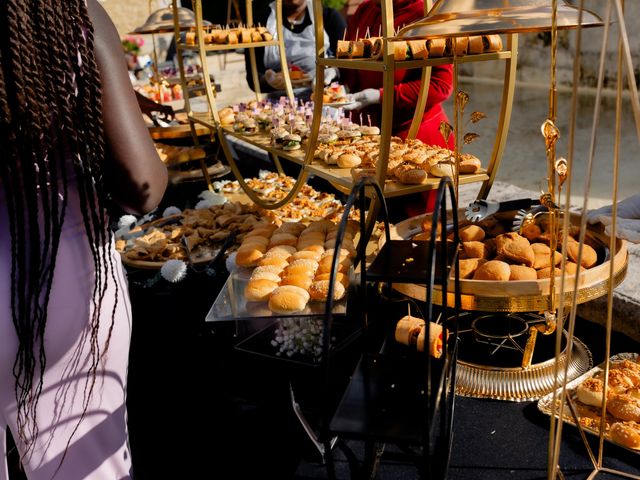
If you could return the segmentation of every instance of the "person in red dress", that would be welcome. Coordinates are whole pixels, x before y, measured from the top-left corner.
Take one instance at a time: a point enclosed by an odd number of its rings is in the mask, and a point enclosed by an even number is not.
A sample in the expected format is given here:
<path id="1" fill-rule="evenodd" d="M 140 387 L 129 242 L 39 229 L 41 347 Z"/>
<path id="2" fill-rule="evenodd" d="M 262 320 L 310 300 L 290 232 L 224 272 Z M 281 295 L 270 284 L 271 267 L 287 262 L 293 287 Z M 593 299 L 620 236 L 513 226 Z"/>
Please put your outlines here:
<path id="1" fill-rule="evenodd" d="M 441 104 L 451 96 L 453 88 L 452 65 L 433 66 L 427 100 L 421 123 L 416 137 L 427 144 L 454 148 L 454 139 L 452 134 L 447 145 L 440 132 L 440 122 L 449 120 Z M 384 95 L 382 72 L 343 69 L 340 74 L 344 84 L 353 95 L 354 103 L 346 108 L 361 112 L 364 118 L 371 118 L 371 122 L 380 125 L 382 111 L 381 102 Z M 406 139 L 411 124 L 421 87 L 421 69 L 399 69 L 395 71 L 392 134 Z M 380 0 L 365 0 L 348 20 L 346 36 L 346 40 L 356 40 L 356 35 L 363 37 L 368 29 L 371 36 L 376 36 L 381 29 L 382 15 Z M 394 29 L 402 27 L 424 17 L 424 0 L 393 0 Z M 414 216 L 432 210 L 434 199 L 433 191 L 399 198 L 405 216 Z"/>

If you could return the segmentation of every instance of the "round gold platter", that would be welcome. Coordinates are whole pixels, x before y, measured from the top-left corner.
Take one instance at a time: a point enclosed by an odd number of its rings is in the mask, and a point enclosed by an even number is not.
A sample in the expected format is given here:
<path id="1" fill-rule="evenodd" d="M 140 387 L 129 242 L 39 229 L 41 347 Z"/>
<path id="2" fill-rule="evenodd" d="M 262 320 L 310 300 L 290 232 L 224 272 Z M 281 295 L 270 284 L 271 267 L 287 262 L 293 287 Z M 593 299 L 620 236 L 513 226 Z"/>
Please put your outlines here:
<path id="1" fill-rule="evenodd" d="M 492 312 L 541 312 L 549 309 L 550 297 L 550 279 L 543 279 L 532 281 L 493 281 L 460 279 L 462 310 L 470 310 Z M 594 267 L 581 271 L 578 280 L 577 303 L 580 304 L 604 296 L 608 292 L 610 262 L 613 262 L 613 284 L 615 288 L 626 276 L 628 261 L 627 242 L 617 239 L 616 244 L 616 251 L 612 258 L 608 255 Z M 426 215 L 420 215 L 402 221 L 391 226 L 391 239 L 409 239 L 422 231 L 421 224 Z M 426 298 L 425 285 L 393 283 L 393 288 L 407 296 L 421 300 Z M 588 232 L 591 241 L 597 243 L 601 251 L 608 251 L 609 237 L 590 228 Z M 571 305 L 575 279 L 567 276 L 564 288 L 564 297 L 565 305 Z M 436 285 L 432 293 L 434 304 L 443 305 L 442 289 Z M 453 307 L 453 281 L 450 280 L 448 288 L 448 304 Z M 573 224 L 579 224 L 579 215 L 572 214 L 571 220 Z M 560 277 L 556 277 L 556 292 L 560 292 Z M 459 211 L 459 220 L 464 219 L 464 209 Z M 386 239 L 382 235 L 381 244 Z"/>

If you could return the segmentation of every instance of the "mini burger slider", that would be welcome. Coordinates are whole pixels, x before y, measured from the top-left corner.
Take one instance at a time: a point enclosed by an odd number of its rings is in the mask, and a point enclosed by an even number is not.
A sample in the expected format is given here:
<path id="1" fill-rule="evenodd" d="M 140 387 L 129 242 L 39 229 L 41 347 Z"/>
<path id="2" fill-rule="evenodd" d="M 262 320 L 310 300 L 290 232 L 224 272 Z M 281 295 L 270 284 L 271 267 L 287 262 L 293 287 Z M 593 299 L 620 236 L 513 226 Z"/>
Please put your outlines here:
<path id="1" fill-rule="evenodd" d="M 297 150 L 301 148 L 301 142 L 302 140 L 300 135 L 291 133 L 284 137 L 283 145 L 283 149 L 287 151 Z"/>

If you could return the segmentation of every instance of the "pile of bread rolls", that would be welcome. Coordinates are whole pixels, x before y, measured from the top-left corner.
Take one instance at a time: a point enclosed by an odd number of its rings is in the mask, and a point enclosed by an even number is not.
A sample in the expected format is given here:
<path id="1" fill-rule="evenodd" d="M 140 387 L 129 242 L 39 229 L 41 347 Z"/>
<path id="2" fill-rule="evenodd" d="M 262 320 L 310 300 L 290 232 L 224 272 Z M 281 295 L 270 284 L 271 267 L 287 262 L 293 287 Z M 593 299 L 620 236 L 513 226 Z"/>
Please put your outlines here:
<path id="1" fill-rule="evenodd" d="M 561 275 L 560 264 L 562 260 L 561 248 L 563 235 L 559 234 L 557 245 L 558 251 L 554 252 L 552 267 L 550 245 L 551 235 L 536 224 L 530 225 L 520 233 L 508 231 L 508 227 L 493 216 L 480 222 L 461 226 L 459 232 L 461 244 L 460 261 L 460 279 L 506 281 L 547 279 L 554 275 Z M 567 275 L 576 275 L 579 243 L 576 238 L 579 232 L 576 226 L 571 228 L 567 235 L 568 242 L 565 268 Z M 581 261 L 581 269 L 588 269 L 597 264 L 597 251 L 591 245 L 584 243 Z M 414 240 L 429 240 L 431 230 L 431 218 L 426 216 L 422 224 L 423 232 L 413 237 Z"/>
<path id="2" fill-rule="evenodd" d="M 236 256 L 236 264 L 241 267 L 254 267 L 244 292 L 246 302 L 267 302 L 269 310 L 277 314 L 292 314 L 303 311 L 309 301 L 327 301 L 330 284 L 330 271 L 334 255 L 338 254 L 338 272 L 333 289 L 333 297 L 336 301 L 344 298 L 349 282 L 349 270 L 356 252 L 353 239 L 358 229 L 358 223 L 352 220 L 348 223 L 340 252 L 334 251 L 339 226 L 328 220 L 320 220 L 306 225 L 302 223 L 286 223 L 278 227 L 274 225 L 267 225 L 254 229 L 244 238 Z"/>
<path id="3" fill-rule="evenodd" d="M 611 362 L 608 379 L 606 415 L 605 422 L 605 433 L 613 441 L 628 448 L 640 449 L 640 364 L 637 357 L 633 359 L 629 359 Z M 604 386 L 604 371 L 599 371 L 597 374 L 581 382 L 573 392 L 578 400 L 577 404 L 580 424 L 588 428 L 598 430 L 600 426 L 600 415 L 603 398 Z"/>
<path id="4" fill-rule="evenodd" d="M 394 59 L 396 61 L 414 60 L 441 57 L 460 56 L 471 54 L 476 54 L 496 52 L 502 50 L 502 41 L 500 35 L 494 34 L 452 38 L 440 38 L 403 41 L 391 41 Z M 384 53 L 384 41 L 382 37 L 372 37 L 368 38 L 362 38 L 352 41 L 338 40 L 336 57 L 349 59 L 356 58 L 370 58 L 376 60 L 381 60 Z"/>

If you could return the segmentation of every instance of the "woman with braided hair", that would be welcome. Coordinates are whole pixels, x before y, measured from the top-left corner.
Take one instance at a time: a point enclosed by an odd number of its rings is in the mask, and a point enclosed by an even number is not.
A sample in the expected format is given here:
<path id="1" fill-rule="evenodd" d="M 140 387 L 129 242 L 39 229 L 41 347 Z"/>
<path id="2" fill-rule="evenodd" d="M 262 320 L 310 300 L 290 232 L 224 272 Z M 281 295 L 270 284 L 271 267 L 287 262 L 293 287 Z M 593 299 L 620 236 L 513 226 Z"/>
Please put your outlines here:
<path id="1" fill-rule="evenodd" d="M 0 116 L 0 408 L 0 480 L 7 479 L 5 431 L 11 431 L 28 479 L 129 479 L 131 463 L 127 442 L 125 395 L 131 320 L 127 286 L 120 260 L 114 248 L 107 209 L 112 204 L 129 213 L 144 214 L 157 206 L 164 193 L 168 175 L 154 148 L 132 90 L 117 33 L 106 12 L 93 0 L 3 0 L 0 5 Z"/>

